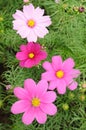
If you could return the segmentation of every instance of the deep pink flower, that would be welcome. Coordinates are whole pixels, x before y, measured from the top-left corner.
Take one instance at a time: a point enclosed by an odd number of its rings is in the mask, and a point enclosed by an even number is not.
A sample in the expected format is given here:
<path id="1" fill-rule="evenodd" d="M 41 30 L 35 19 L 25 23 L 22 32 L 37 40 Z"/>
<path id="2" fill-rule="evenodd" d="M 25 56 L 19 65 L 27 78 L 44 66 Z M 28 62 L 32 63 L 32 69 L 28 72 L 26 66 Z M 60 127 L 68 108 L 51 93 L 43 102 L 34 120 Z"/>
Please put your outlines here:
<path id="1" fill-rule="evenodd" d="M 80 71 L 73 68 L 75 64 L 72 58 L 70 58 L 66 59 L 63 63 L 62 60 L 61 56 L 53 56 L 52 59 L 52 63 L 47 62 L 47 61 L 43 63 L 43 68 L 47 71 L 42 74 L 42 79 L 44 79 L 48 81 L 50 81 L 50 85 L 49 88 L 50 90 L 54 90 L 56 87 L 59 94 L 64 94 L 66 91 L 66 87 L 67 87 L 71 90 L 72 90 L 76 89 L 78 84 L 77 83 L 77 82 L 73 80 L 78 77 L 80 73 Z"/>
<path id="2" fill-rule="evenodd" d="M 15 88 L 14 91 L 15 96 L 20 100 L 16 102 L 12 105 L 11 110 L 11 112 L 14 114 L 24 113 L 22 118 L 22 122 L 27 125 L 31 124 L 32 123 L 34 119 L 36 119 L 38 123 L 43 124 L 46 122 L 47 118 L 47 113 L 48 115 L 52 115 L 56 114 L 57 110 L 57 107 L 52 103 L 55 101 L 56 97 L 56 93 L 52 91 L 47 91 L 48 87 L 48 85 L 47 81 L 43 80 L 39 81 L 37 85 L 36 84 L 32 79 L 26 79 L 24 83 L 24 88 L 18 87 Z"/>
<path id="3" fill-rule="evenodd" d="M 25 67 L 30 68 L 38 64 L 39 64 L 40 61 L 45 59 L 47 57 L 47 53 L 44 51 L 40 45 L 41 44 L 31 42 L 29 43 L 26 44 L 28 45 L 21 45 L 20 48 L 21 52 L 17 52 L 16 57 L 19 61 L 20 59 L 20 65 L 21 67 Z"/>
<path id="4" fill-rule="evenodd" d="M 23 38 L 27 38 L 28 42 L 32 42 L 32 41 L 36 42 L 37 41 L 37 37 L 44 38 L 44 37 L 48 32 L 47 28 L 45 27 L 47 27 L 51 24 L 51 20 L 49 16 L 43 16 L 44 14 L 44 9 L 42 9 L 38 7 L 37 6 L 36 10 L 32 4 L 24 6 L 23 7 L 23 12 L 19 10 L 18 9 L 14 15 L 13 13 L 13 17 L 15 20 L 13 22 L 13 29 L 18 31 L 16 32 L 19 34 L 21 34 L 19 35 Z"/>

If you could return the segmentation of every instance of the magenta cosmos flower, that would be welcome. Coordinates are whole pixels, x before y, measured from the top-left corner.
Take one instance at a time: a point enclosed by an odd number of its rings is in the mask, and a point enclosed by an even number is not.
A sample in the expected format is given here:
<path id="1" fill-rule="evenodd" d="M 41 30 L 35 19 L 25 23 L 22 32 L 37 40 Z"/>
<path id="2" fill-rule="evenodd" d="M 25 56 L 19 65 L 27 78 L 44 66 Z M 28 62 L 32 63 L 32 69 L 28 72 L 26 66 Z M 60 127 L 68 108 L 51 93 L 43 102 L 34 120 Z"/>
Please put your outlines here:
<path id="1" fill-rule="evenodd" d="M 37 41 L 37 37 L 44 38 L 44 37 L 48 32 L 47 28 L 45 27 L 47 27 L 51 24 L 51 20 L 49 16 L 43 16 L 44 12 L 44 10 L 38 7 L 37 6 L 36 10 L 32 4 L 25 6 L 23 6 L 23 12 L 19 10 L 18 9 L 14 15 L 13 13 L 13 16 L 15 20 L 13 22 L 13 29 L 18 31 L 16 32 L 19 34 L 21 34 L 19 35 L 23 38 L 27 38 L 28 42 L 34 41 L 35 42 Z"/>
<path id="2" fill-rule="evenodd" d="M 16 57 L 19 61 L 20 59 L 20 66 L 23 67 L 30 68 L 38 64 L 39 64 L 40 61 L 45 59 L 47 57 L 47 53 L 44 51 L 40 45 L 41 44 L 31 42 L 29 43 L 26 44 L 28 45 L 21 45 L 20 47 L 20 51 L 22 52 L 17 52 Z"/>
<path id="3" fill-rule="evenodd" d="M 43 80 L 39 81 L 39 82 L 36 86 L 36 83 L 31 79 L 26 79 L 24 83 L 24 88 L 18 87 L 15 88 L 14 91 L 15 96 L 20 100 L 16 102 L 12 105 L 11 110 L 11 112 L 14 114 L 24 113 L 22 118 L 22 122 L 27 125 L 31 124 L 32 123 L 34 119 L 36 119 L 38 123 L 43 124 L 45 123 L 47 119 L 47 115 L 45 114 L 52 115 L 56 114 L 57 110 L 57 107 L 52 103 L 55 101 L 56 97 L 56 93 L 52 91 L 47 91 L 48 87 L 48 85 L 47 81 Z"/>
<path id="4" fill-rule="evenodd" d="M 42 79 L 44 79 L 50 82 L 49 88 L 50 90 L 54 90 L 56 87 L 59 94 L 64 94 L 66 91 L 66 87 L 67 87 L 71 90 L 72 90 L 76 89 L 78 84 L 77 83 L 74 79 L 78 77 L 80 73 L 80 71 L 73 68 L 75 64 L 72 58 L 70 58 L 66 59 L 63 63 L 62 60 L 61 56 L 53 56 L 52 59 L 52 63 L 47 62 L 47 61 L 43 63 L 43 68 L 47 71 L 42 74 Z"/>

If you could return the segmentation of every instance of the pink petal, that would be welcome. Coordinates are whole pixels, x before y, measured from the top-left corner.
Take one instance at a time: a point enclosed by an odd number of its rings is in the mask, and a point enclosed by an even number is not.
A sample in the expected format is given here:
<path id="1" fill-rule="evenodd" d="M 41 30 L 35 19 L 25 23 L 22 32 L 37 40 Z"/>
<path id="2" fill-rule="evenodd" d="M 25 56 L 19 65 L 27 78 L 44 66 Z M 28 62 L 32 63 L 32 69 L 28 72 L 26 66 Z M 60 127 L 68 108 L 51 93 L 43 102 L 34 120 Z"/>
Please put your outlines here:
<path id="1" fill-rule="evenodd" d="M 29 51 L 27 49 L 27 45 L 22 44 L 21 46 L 20 44 L 20 50 L 23 51 Z"/>
<path id="2" fill-rule="evenodd" d="M 46 92 L 42 97 L 41 95 L 41 99 L 40 97 L 42 103 L 51 103 L 55 101 L 56 97 L 56 93 L 52 91 L 50 91 Z"/>
<path id="3" fill-rule="evenodd" d="M 43 104 L 43 102 L 40 107 L 43 112 L 50 115 L 55 115 L 57 111 L 57 107 L 53 104 L 51 103 L 47 104 Z"/>
<path id="4" fill-rule="evenodd" d="M 47 58 L 47 52 L 43 51 L 40 51 L 36 57 L 37 60 L 39 61 L 43 60 Z"/>
<path id="5" fill-rule="evenodd" d="M 27 45 L 27 48 L 29 52 L 34 52 L 34 55 L 36 52 L 36 54 L 40 52 L 41 48 L 41 45 L 37 43 L 31 42 L 30 41 Z"/>
<path id="6" fill-rule="evenodd" d="M 28 5 L 30 6 L 26 5 L 28 6 L 23 6 L 23 11 L 25 16 L 28 20 L 31 19 L 34 11 L 34 6 L 31 4 Z"/>
<path id="7" fill-rule="evenodd" d="M 48 87 L 48 84 L 46 80 L 40 80 L 37 85 L 36 88 L 36 96 L 42 97 L 41 96 L 47 91 Z"/>
<path id="8" fill-rule="evenodd" d="M 20 20 L 14 20 L 13 23 L 13 28 L 14 30 L 18 30 L 22 28 L 20 27 L 25 27 L 26 26 L 26 22 L 19 19 Z"/>
<path id="9" fill-rule="evenodd" d="M 12 105 L 11 110 L 11 111 L 13 114 L 17 114 L 25 112 L 25 111 L 31 107 L 31 105 L 27 99 L 27 101 L 25 100 L 21 100 L 16 102 Z"/>
<path id="10" fill-rule="evenodd" d="M 78 84 L 76 81 L 74 81 L 67 87 L 71 90 L 75 90 L 77 88 Z"/>
<path id="11" fill-rule="evenodd" d="M 62 60 L 61 56 L 53 56 L 52 59 L 52 65 L 55 71 L 56 71 L 60 69 L 62 69 Z"/>
<path id="12" fill-rule="evenodd" d="M 65 94 L 66 92 L 66 84 L 64 80 L 62 80 L 58 83 L 57 88 L 57 90 L 59 94 Z"/>
<path id="13" fill-rule="evenodd" d="M 49 88 L 49 90 L 54 90 L 57 86 L 57 81 L 56 80 L 54 81 L 50 81 Z"/>
<path id="14" fill-rule="evenodd" d="M 28 58 L 28 56 L 27 52 L 17 52 L 16 54 L 16 58 L 19 60 L 24 60 Z"/>
<path id="15" fill-rule="evenodd" d="M 28 42 L 36 42 L 37 40 L 37 36 L 34 32 L 32 28 L 30 31 L 30 32 L 27 37 Z"/>
<path id="16" fill-rule="evenodd" d="M 24 61 L 20 61 L 19 66 L 21 67 L 25 67 L 25 65 L 24 65 L 26 61 L 25 59 Z"/>
<path id="17" fill-rule="evenodd" d="M 26 21 L 26 17 L 25 19 L 24 14 L 22 11 L 18 10 L 17 10 L 15 14 L 13 14 L 13 18 L 16 19 L 20 19 Z"/>
<path id="18" fill-rule="evenodd" d="M 42 112 L 40 108 L 37 108 L 36 113 L 36 121 L 37 119 L 38 123 L 43 124 L 46 122 L 47 118 L 46 114 L 43 112 Z"/>
<path id="19" fill-rule="evenodd" d="M 34 107 L 32 107 L 24 113 L 22 117 L 22 122 L 27 125 L 31 124 L 35 118 L 35 112 Z"/>
<path id="20" fill-rule="evenodd" d="M 76 69 L 72 69 L 70 72 L 70 73 L 72 77 L 72 78 L 76 78 L 80 75 L 80 71 Z"/>
<path id="21" fill-rule="evenodd" d="M 36 82 L 35 84 L 34 80 L 30 79 L 26 79 L 24 82 L 24 88 L 28 91 L 30 96 L 32 97 L 34 94 L 36 87 Z"/>
<path id="22" fill-rule="evenodd" d="M 24 66 L 24 67 L 29 68 L 30 68 L 36 65 L 35 60 L 31 59 L 29 59 L 25 61 Z"/>
<path id="23" fill-rule="evenodd" d="M 24 89 L 20 87 L 16 87 L 15 89 L 14 87 L 14 94 L 17 98 L 22 99 L 29 99 L 28 92 Z"/>
<path id="24" fill-rule="evenodd" d="M 73 59 L 71 58 L 69 58 L 63 62 L 63 67 L 64 71 L 68 72 L 69 71 L 73 68 L 75 64 Z"/>
<path id="25" fill-rule="evenodd" d="M 53 69 L 51 63 L 47 61 L 45 61 L 42 65 L 43 68 L 48 71 L 51 70 L 49 71 L 53 71 Z"/>
<path id="26" fill-rule="evenodd" d="M 54 73 L 50 71 L 44 73 L 42 73 L 41 78 L 42 79 L 49 81 L 57 79 L 56 78 L 56 77 Z"/>

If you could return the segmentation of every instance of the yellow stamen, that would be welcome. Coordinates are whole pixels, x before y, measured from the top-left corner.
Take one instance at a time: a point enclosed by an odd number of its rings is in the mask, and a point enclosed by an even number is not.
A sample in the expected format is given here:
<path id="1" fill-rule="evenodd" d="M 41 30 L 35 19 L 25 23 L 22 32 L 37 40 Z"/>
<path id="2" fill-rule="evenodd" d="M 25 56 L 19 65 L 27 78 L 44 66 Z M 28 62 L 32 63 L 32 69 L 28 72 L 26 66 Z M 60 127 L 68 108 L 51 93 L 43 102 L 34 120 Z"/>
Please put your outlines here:
<path id="1" fill-rule="evenodd" d="M 33 98 L 32 100 L 32 104 L 34 107 L 38 107 L 40 104 L 40 100 L 37 98 Z"/>
<path id="2" fill-rule="evenodd" d="M 62 78 L 64 76 L 64 72 L 61 70 L 60 70 L 56 72 L 56 75 L 58 78 Z"/>
<path id="3" fill-rule="evenodd" d="M 30 53 L 29 52 L 28 57 L 32 59 L 33 57 L 34 59 L 34 53 Z"/>
<path id="4" fill-rule="evenodd" d="M 33 20 L 29 20 L 27 24 L 28 24 L 28 26 L 32 28 L 33 27 L 35 26 L 35 21 Z"/>

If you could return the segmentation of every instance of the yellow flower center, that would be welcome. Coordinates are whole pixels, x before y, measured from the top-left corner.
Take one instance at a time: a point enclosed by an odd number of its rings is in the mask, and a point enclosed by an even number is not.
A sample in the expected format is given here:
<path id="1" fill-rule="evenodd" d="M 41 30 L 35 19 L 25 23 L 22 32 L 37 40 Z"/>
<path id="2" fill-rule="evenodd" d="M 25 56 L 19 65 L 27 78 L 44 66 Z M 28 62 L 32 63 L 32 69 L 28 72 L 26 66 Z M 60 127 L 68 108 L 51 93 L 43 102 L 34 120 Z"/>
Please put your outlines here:
<path id="1" fill-rule="evenodd" d="M 58 78 L 62 78 L 64 76 L 64 72 L 61 70 L 60 70 L 56 72 L 56 75 Z"/>
<path id="2" fill-rule="evenodd" d="M 40 104 L 40 100 L 37 98 L 33 98 L 32 100 L 32 104 L 34 107 L 38 107 Z"/>
<path id="3" fill-rule="evenodd" d="M 33 20 L 29 20 L 27 24 L 28 24 L 28 26 L 32 28 L 33 27 L 35 26 L 35 21 Z"/>
<path id="4" fill-rule="evenodd" d="M 30 53 L 29 52 L 28 57 L 32 59 L 33 57 L 34 59 L 34 53 Z"/>

